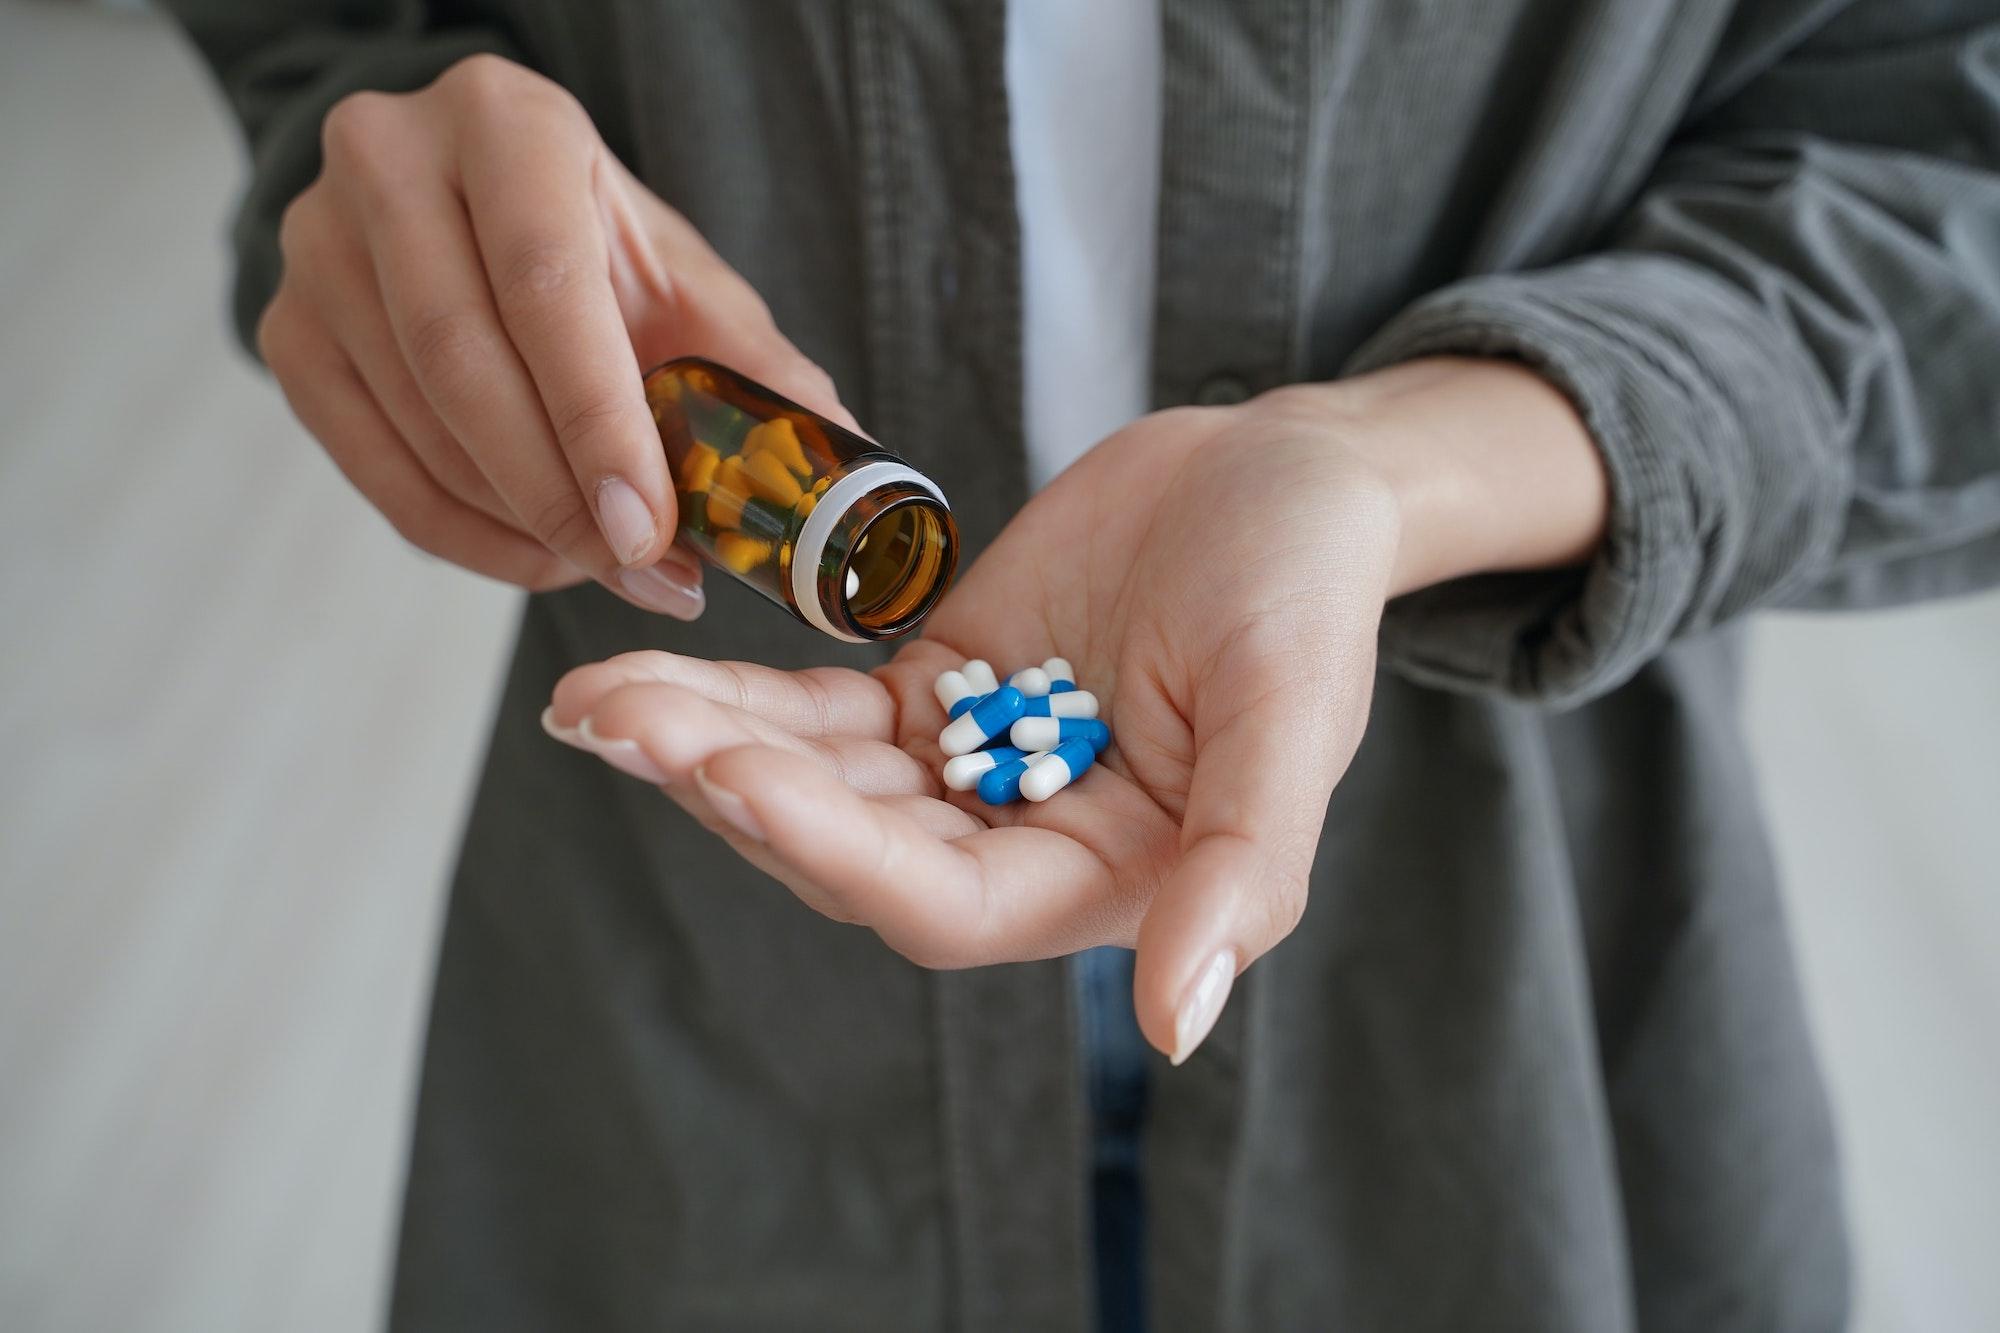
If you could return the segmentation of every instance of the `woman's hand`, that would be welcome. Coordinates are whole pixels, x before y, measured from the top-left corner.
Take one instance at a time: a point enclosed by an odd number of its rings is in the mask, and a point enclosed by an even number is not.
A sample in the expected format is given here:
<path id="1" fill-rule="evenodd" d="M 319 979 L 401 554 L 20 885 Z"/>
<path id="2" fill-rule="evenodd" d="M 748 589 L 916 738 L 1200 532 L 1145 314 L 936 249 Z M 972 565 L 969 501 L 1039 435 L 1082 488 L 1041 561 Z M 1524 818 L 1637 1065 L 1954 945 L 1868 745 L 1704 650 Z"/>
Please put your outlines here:
<path id="1" fill-rule="evenodd" d="M 579 103 L 553 82 L 494 56 L 467 58 L 419 93 L 359 93 L 339 102 L 325 119 L 323 173 L 288 209 L 281 229 L 285 276 L 258 329 L 259 347 L 297 414 L 359 490 L 415 545 L 476 572 L 537 590 L 592 577 L 644 608 L 691 620 L 703 608 L 699 564 L 674 546 L 675 501 L 661 446 L 641 389 L 640 370 L 679 354 L 710 355 L 843 422 L 851 422 L 826 375 L 783 338 L 759 296 L 674 212 L 637 182 L 606 149 Z"/>
<path id="2" fill-rule="evenodd" d="M 553 731 L 664 790 L 819 912 L 874 928 L 889 945 L 925 966 L 952 967 L 1059 955 L 1106 942 L 1138 947 L 1137 1012 L 1148 1039 L 1178 1062 L 1209 1032 L 1237 972 L 1283 938 L 1299 920 L 1328 799 L 1361 738 L 1371 695 L 1378 619 L 1389 596 L 1461 572 L 1567 563 L 1589 554 L 1603 520 L 1604 487 L 1595 452 L 1563 398 L 1523 369 L 1496 363 L 1435 361 L 1341 384 L 1282 390 L 1236 408 L 1172 410 L 1144 418 L 1100 444 L 1023 510 L 891 664 L 871 674 L 829 668 L 793 673 L 651 652 L 573 670 L 558 686 L 549 719 Z M 981 656 L 1003 672 L 1064 655 L 1102 702 L 1116 739 L 1102 761 L 1050 802 L 993 807 L 940 786 L 937 737 L 946 720 L 931 688 L 939 672 Z"/>

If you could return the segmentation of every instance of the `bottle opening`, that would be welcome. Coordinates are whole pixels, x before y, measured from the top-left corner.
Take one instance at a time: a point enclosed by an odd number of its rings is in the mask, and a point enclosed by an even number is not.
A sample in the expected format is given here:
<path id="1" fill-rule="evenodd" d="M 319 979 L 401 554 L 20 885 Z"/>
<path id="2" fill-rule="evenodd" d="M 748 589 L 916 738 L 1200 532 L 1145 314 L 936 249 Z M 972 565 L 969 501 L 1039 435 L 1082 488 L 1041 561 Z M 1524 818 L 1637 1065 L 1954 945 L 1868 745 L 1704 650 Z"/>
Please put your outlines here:
<path id="1" fill-rule="evenodd" d="M 851 547 L 843 580 L 847 618 L 868 637 L 891 637 L 908 629 L 925 615 L 947 586 L 955 559 L 955 532 L 948 518 L 929 497 L 910 496 L 892 502 L 867 520 Z"/>

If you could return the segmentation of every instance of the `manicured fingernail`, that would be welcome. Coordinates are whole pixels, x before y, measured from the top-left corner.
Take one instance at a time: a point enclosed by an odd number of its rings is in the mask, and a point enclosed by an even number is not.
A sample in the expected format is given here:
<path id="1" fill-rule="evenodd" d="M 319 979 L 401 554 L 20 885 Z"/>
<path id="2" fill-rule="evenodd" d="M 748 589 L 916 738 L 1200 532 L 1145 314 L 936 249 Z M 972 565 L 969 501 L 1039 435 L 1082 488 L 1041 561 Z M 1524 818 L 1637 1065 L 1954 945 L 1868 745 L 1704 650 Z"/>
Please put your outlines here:
<path id="1" fill-rule="evenodd" d="M 620 477 L 612 476 L 599 483 L 595 496 L 596 512 L 601 531 L 621 564 L 631 564 L 644 558 L 656 540 L 657 528 L 653 514 L 642 498 L 630 484 Z"/>
<path id="2" fill-rule="evenodd" d="M 697 787 L 714 811 L 746 838 L 760 843 L 766 840 L 763 830 L 755 814 L 741 796 L 712 782 L 703 767 L 697 767 L 694 776 Z"/>
<path id="3" fill-rule="evenodd" d="M 590 719 L 585 717 L 578 730 L 582 746 L 622 772 L 641 780 L 658 785 L 667 782 L 667 776 L 634 740 L 605 738 L 595 734 Z"/>
<path id="4" fill-rule="evenodd" d="M 1226 949 L 1215 955 L 1190 987 L 1178 1010 L 1175 1029 L 1175 1048 L 1170 1061 L 1175 1067 L 1184 1062 L 1208 1035 L 1218 1018 L 1231 990 L 1235 973 L 1235 959 L 1233 951 Z"/>
<path id="5" fill-rule="evenodd" d="M 647 568 L 621 571 L 617 576 L 619 584 L 628 596 L 646 608 L 683 620 L 693 620 L 701 614 L 706 602 L 700 583 L 691 579 L 687 570 L 677 562 L 663 561 Z"/>
<path id="6" fill-rule="evenodd" d="M 553 738 L 566 744 L 580 748 L 586 748 L 578 728 L 564 726 L 556 722 L 552 705 L 545 708 L 541 715 L 541 724 L 545 732 Z"/>

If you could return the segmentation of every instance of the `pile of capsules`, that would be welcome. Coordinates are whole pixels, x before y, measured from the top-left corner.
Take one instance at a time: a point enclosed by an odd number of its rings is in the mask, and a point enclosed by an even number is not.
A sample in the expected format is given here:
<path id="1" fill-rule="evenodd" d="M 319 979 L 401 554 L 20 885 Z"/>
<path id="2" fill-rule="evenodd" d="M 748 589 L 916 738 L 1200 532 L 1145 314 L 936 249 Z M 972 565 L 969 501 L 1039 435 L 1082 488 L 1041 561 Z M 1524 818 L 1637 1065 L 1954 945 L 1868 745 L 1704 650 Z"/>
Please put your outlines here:
<path id="1" fill-rule="evenodd" d="M 1111 743 L 1111 730 L 1098 717 L 1098 701 L 1092 693 L 1078 688 L 1069 662 L 1058 657 L 1018 672 L 1003 686 L 988 663 L 977 658 L 938 676 L 934 690 L 951 720 L 938 738 L 944 755 L 943 782 L 952 791 L 974 791 L 988 804 L 1003 805 L 1022 797 L 1035 802 L 1046 800 L 1084 774 Z"/>

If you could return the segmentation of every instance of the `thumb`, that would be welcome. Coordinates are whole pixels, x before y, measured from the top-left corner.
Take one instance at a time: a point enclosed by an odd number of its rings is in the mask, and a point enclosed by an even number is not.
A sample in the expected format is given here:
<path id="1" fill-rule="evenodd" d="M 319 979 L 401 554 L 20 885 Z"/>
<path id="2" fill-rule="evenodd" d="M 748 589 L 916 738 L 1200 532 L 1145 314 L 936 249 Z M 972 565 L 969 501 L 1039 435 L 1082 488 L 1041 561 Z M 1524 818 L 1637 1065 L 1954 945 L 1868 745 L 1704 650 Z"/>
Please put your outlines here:
<path id="1" fill-rule="evenodd" d="M 1367 659 L 1312 676 L 1295 670 L 1282 658 L 1247 662 L 1210 673 L 1197 692 L 1193 717 L 1196 751 L 1178 862 L 1144 916 L 1138 935 L 1134 1001 L 1140 1025 L 1148 1040 L 1178 1066 L 1214 1028 L 1238 973 L 1292 932 L 1305 910 L 1310 872 L 1329 799 L 1361 736 L 1373 670 L 1371 644 Z"/>

